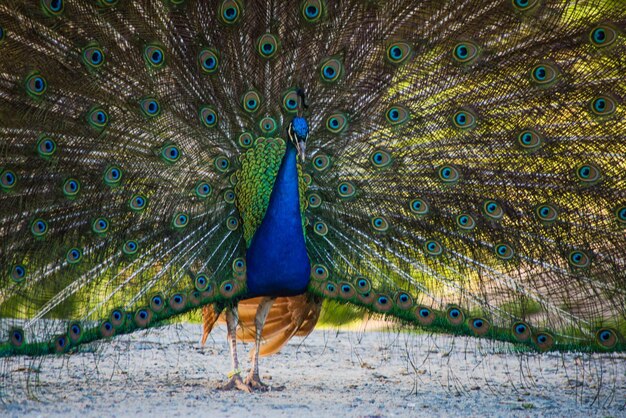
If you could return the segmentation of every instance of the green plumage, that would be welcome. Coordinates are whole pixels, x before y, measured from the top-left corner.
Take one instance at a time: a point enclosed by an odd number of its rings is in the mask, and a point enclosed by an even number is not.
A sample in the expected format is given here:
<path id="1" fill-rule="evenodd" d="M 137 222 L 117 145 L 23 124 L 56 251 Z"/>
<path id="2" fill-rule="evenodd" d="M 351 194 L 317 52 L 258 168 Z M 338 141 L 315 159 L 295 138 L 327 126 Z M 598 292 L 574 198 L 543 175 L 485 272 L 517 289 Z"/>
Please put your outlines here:
<path id="1" fill-rule="evenodd" d="M 289 136 L 286 129 L 295 115 L 305 116 L 310 128 L 305 163 L 297 167 L 303 230 L 312 267 L 310 293 L 397 318 L 406 326 L 509 342 L 541 350 L 618 351 L 626 350 L 626 239 L 625 44 L 626 5 L 620 0 L 503 1 L 276 2 L 254 1 L 44 1 L 34 2 L 5 1 L 0 7 L 0 340 L 0 356 L 65 352 L 76 345 L 159 324 L 179 314 L 211 303 L 223 308 L 246 294 L 246 249 L 264 217 Z M 308 107 L 305 111 L 298 90 L 306 91 Z"/>
<path id="2" fill-rule="evenodd" d="M 280 165 L 286 149 L 285 141 L 280 138 L 265 138 L 261 137 L 256 139 L 253 146 L 240 156 L 241 169 L 236 172 L 237 183 L 235 189 L 237 200 L 237 208 L 243 221 L 243 232 L 245 241 L 248 247 L 255 232 L 262 222 L 269 204 L 271 194 Z M 299 186 L 301 206 L 301 211 L 304 212 L 306 205 L 305 194 L 307 186 L 299 169 Z M 303 218 L 303 233 L 306 233 L 304 221 L 307 218 Z"/>

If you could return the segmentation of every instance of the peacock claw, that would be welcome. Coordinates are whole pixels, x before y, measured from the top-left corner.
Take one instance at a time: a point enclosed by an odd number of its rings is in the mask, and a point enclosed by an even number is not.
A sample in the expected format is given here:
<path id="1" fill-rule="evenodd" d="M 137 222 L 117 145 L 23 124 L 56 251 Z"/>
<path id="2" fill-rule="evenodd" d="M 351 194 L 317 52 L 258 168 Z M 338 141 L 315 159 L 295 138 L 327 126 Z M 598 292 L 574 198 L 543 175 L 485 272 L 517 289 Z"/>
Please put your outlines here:
<path id="1" fill-rule="evenodd" d="M 252 393 L 252 388 L 248 384 L 244 383 L 240 375 L 236 374 L 231 377 L 229 381 L 222 385 L 217 388 L 220 390 L 238 390 L 249 393 Z"/>
<path id="2" fill-rule="evenodd" d="M 249 386 L 252 390 L 264 392 L 262 391 L 268 391 L 272 389 L 272 388 L 261 381 L 259 375 L 249 374 L 245 380 L 245 384 Z"/>

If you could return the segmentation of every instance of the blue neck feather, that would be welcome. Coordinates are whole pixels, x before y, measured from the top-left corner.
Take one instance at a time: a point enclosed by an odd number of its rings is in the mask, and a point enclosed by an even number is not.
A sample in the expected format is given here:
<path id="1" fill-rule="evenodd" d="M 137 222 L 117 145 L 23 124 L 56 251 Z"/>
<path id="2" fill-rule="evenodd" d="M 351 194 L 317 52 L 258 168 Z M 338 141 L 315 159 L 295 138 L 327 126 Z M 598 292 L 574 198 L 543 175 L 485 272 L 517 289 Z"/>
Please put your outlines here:
<path id="1" fill-rule="evenodd" d="M 302 227 L 302 220 L 300 212 L 296 150 L 291 143 L 287 140 L 287 149 L 283 158 L 271 195 L 269 205 L 263 220 L 252 239 L 246 255 L 248 296 L 289 296 L 303 293 L 307 288 L 310 277 L 310 263 L 306 248 Z"/>

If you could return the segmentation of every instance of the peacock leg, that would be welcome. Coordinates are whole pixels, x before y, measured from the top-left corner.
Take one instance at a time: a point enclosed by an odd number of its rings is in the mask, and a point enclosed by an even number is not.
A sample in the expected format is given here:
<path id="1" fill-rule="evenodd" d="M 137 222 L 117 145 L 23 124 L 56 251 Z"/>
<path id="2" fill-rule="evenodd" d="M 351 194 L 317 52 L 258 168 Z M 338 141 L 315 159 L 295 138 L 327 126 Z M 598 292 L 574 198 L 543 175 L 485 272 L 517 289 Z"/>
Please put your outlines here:
<path id="1" fill-rule="evenodd" d="M 267 316 L 276 298 L 265 297 L 258 306 L 255 318 L 255 350 L 253 356 L 251 369 L 245 381 L 246 384 L 251 388 L 257 390 L 266 390 L 269 388 L 260 380 L 258 367 L 260 346 L 261 342 L 262 332 Z"/>
<path id="2" fill-rule="evenodd" d="M 238 324 L 238 311 L 236 305 L 231 308 L 228 308 L 226 312 L 227 332 L 227 337 L 230 347 L 232 370 L 228 375 L 229 381 L 219 388 L 223 390 L 229 390 L 236 389 L 251 393 L 251 388 L 246 384 L 243 381 L 240 374 L 239 363 L 237 353 L 236 329 Z"/>

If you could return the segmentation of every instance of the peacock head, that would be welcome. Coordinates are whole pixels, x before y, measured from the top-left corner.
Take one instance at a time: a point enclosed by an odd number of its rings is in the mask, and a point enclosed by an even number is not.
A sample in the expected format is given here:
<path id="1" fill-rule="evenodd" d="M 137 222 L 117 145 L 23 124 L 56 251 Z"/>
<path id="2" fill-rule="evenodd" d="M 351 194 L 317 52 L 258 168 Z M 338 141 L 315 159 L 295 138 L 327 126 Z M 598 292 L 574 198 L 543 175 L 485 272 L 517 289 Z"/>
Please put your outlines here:
<path id="1" fill-rule="evenodd" d="M 298 113 L 289 124 L 288 129 L 288 135 L 291 142 L 296 149 L 303 163 L 305 159 L 306 141 L 309 136 L 309 127 L 305 118 L 300 115 L 300 111 L 307 108 L 305 100 L 305 95 L 302 89 L 297 89 L 297 94 L 301 97 Z"/>
<path id="2" fill-rule="evenodd" d="M 302 162 L 305 160 L 306 140 L 308 139 L 309 133 L 309 129 L 308 124 L 305 118 L 296 115 L 290 123 L 288 127 L 288 132 L 289 138 L 294 147 L 295 147 Z"/>

